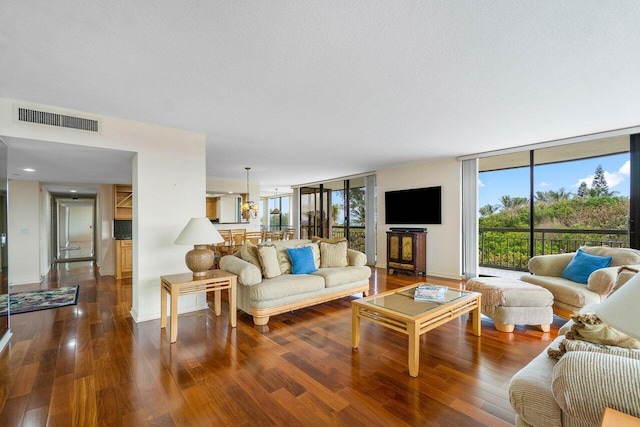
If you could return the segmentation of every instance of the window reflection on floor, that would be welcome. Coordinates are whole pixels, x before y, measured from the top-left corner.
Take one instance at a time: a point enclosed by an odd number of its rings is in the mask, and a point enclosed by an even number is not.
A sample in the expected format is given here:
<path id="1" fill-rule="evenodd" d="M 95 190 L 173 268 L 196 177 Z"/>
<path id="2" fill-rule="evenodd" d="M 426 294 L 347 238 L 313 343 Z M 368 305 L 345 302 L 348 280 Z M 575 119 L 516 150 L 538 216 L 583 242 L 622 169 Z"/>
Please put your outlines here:
<path id="1" fill-rule="evenodd" d="M 88 241 L 69 241 L 65 247 L 60 248 L 60 251 L 58 255 L 58 259 L 67 259 L 93 257 L 93 244 L 90 240 Z"/>

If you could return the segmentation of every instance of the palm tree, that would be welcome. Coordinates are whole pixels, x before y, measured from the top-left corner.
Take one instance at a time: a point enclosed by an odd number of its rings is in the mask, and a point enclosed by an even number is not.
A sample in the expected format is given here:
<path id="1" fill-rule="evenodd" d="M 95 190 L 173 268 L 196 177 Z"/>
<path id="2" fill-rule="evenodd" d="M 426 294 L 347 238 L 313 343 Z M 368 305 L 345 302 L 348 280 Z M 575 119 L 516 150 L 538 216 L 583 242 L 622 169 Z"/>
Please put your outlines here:
<path id="1" fill-rule="evenodd" d="M 504 195 L 500 197 L 500 201 L 502 205 L 503 210 L 509 210 L 518 208 L 524 206 L 528 202 L 528 198 L 524 197 L 517 197 L 519 196 L 513 197 L 508 195 Z"/>
<path id="2" fill-rule="evenodd" d="M 486 216 L 491 215 L 497 212 L 500 207 L 499 205 L 495 205 L 487 204 L 480 208 L 479 207 L 479 212 L 482 216 Z"/>

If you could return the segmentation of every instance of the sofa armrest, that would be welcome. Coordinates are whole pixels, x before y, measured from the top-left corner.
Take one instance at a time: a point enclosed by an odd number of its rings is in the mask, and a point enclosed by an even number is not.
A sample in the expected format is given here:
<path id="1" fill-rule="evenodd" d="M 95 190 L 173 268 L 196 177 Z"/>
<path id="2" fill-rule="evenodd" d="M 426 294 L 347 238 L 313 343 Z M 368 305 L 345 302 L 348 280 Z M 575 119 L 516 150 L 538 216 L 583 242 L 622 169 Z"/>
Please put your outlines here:
<path id="1" fill-rule="evenodd" d="M 366 256 L 364 253 L 353 249 L 348 249 L 347 251 L 348 263 L 349 266 L 362 266 L 366 265 L 366 260 L 367 262 Z"/>
<path id="2" fill-rule="evenodd" d="M 611 292 L 614 292 L 622 286 L 629 280 L 634 276 L 640 272 L 640 264 L 635 264 L 633 265 L 626 265 L 618 267 L 618 270 L 614 285 L 614 286 Z"/>
<path id="3" fill-rule="evenodd" d="M 220 268 L 223 270 L 238 276 L 238 284 L 246 286 L 252 286 L 262 282 L 262 271 L 254 265 L 234 255 L 226 255 L 221 258 L 220 263 Z"/>
<path id="4" fill-rule="evenodd" d="M 562 254 L 540 255 L 531 258 L 528 263 L 528 270 L 535 275 L 556 277 L 560 277 L 563 271 L 574 257 L 576 253 L 566 253 Z"/>
<path id="5" fill-rule="evenodd" d="M 603 296 L 608 295 L 612 290 L 614 286 L 618 272 L 619 267 L 605 267 L 607 268 L 602 268 L 595 271 L 588 277 L 586 288 Z"/>
<path id="6" fill-rule="evenodd" d="M 567 416 L 590 425 L 598 425 L 606 406 L 634 416 L 640 417 L 640 360 L 607 354 L 583 351 L 573 351 L 563 355 L 554 368 L 552 379 L 552 388 L 555 399 Z"/>

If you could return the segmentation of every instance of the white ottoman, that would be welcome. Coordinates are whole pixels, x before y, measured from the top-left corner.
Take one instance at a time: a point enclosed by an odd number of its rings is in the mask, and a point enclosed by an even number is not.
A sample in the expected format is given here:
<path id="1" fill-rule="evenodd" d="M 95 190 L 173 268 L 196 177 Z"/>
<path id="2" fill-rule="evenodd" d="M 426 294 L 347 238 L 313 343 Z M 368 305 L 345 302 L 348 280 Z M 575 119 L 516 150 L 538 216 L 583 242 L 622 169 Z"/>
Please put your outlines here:
<path id="1" fill-rule="evenodd" d="M 493 320 L 497 330 L 504 332 L 512 332 L 516 324 L 523 325 L 538 325 L 543 332 L 549 332 L 553 317 L 553 295 L 547 289 L 515 279 L 499 277 L 477 277 L 466 282 L 466 290 L 482 293 L 481 312 Z"/>

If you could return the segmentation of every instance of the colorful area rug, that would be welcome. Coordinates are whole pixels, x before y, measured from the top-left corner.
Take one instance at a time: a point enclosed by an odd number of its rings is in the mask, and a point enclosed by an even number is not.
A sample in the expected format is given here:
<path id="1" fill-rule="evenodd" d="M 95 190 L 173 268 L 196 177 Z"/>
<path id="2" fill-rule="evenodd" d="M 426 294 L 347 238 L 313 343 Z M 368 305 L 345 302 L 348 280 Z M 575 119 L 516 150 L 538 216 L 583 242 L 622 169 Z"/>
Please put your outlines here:
<path id="1" fill-rule="evenodd" d="M 16 314 L 43 310 L 77 304 L 78 296 L 78 286 L 71 286 L 52 289 L 40 290 L 25 292 L 17 292 L 9 294 L 10 302 L 10 314 Z M 0 315 L 7 315 L 7 295 L 0 295 Z"/>

